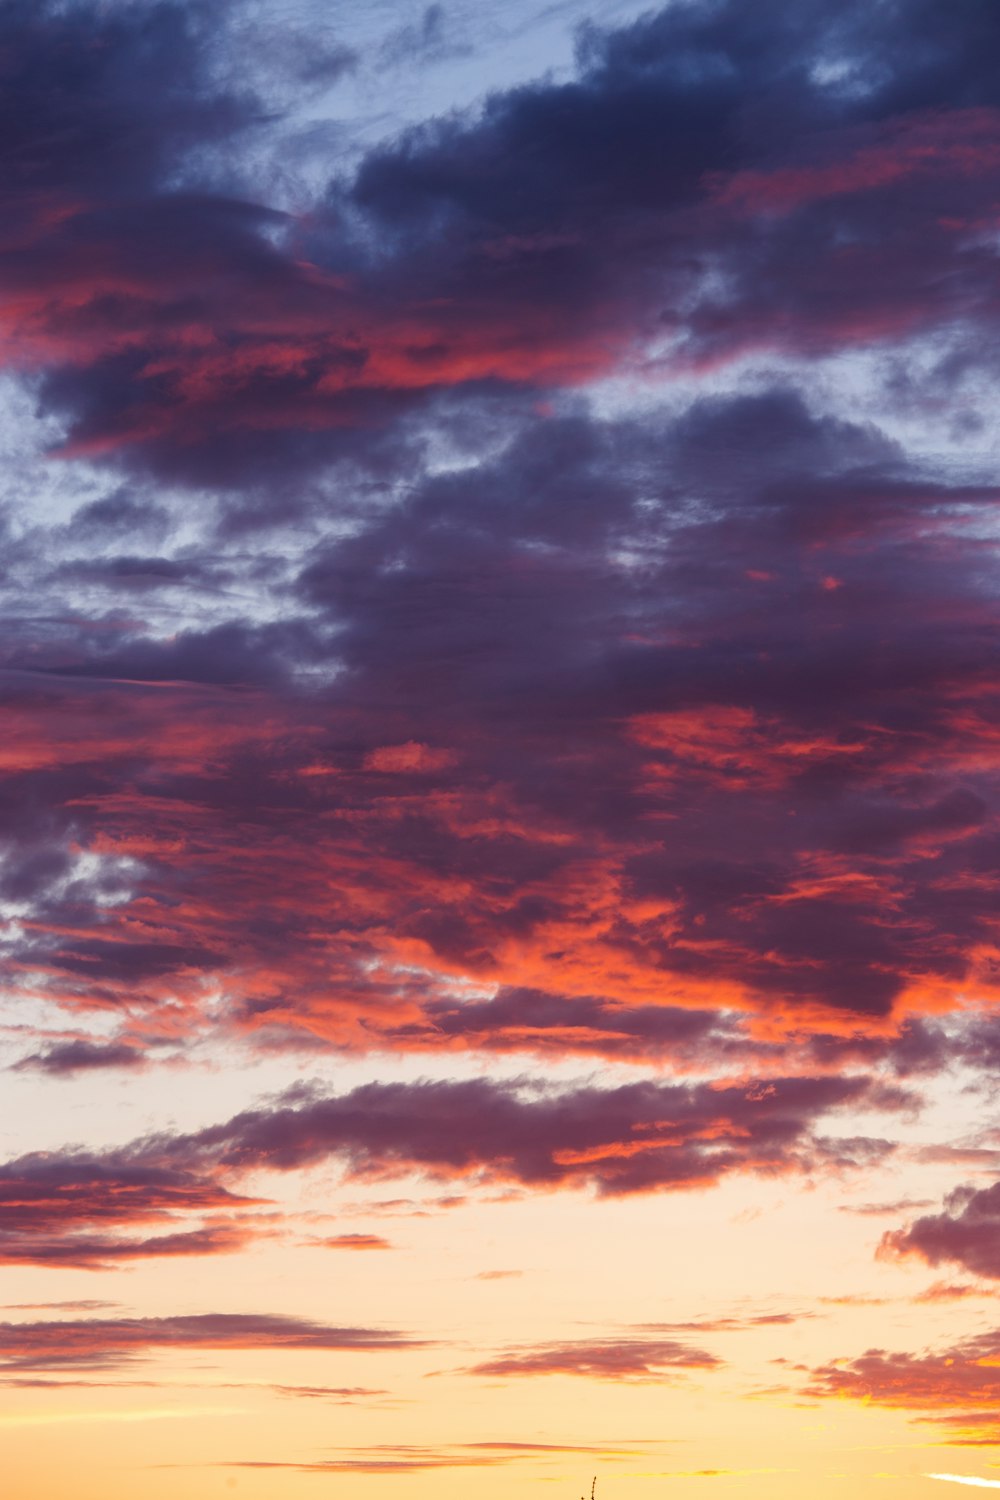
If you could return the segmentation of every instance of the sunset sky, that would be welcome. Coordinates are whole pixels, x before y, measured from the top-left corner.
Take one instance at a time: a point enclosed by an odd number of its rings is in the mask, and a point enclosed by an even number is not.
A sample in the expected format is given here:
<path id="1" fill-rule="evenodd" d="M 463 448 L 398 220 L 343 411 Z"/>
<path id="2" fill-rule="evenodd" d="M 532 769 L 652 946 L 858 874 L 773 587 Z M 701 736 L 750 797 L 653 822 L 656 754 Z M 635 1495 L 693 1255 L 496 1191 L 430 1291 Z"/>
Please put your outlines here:
<path id="1" fill-rule="evenodd" d="M 679 1500 L 928 1500 L 1000 1484 L 1000 125 L 1000 4 L 993 0 L 587 0 L 0 0 L 0 953 L 0 1486 L 4 1500 L 542 1500 Z"/>

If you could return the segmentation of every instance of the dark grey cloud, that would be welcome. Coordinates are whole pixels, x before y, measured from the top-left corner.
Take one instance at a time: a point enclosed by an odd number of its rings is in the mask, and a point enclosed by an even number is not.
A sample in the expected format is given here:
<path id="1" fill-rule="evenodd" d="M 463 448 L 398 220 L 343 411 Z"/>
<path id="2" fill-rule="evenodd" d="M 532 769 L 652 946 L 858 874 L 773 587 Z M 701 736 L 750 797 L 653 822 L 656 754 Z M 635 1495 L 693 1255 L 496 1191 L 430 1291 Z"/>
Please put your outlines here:
<path id="1" fill-rule="evenodd" d="M 878 7 L 758 4 L 752 20 L 733 1 L 675 4 L 620 29 L 585 29 L 572 80 L 530 83 L 489 96 L 479 111 L 443 117 L 375 147 L 301 216 L 257 202 L 212 151 L 233 136 L 250 140 L 275 107 L 225 83 L 217 60 L 232 8 L 163 2 L 148 11 L 9 6 L 12 143 L 0 186 L 30 225 L 0 266 L 32 308 L 43 405 L 67 421 L 73 451 L 116 455 L 190 483 L 255 488 L 350 455 L 377 460 L 384 430 L 457 388 L 484 396 L 558 387 L 607 372 L 638 338 L 672 331 L 685 360 L 723 359 L 764 343 L 810 355 L 990 315 L 989 258 L 966 234 L 972 208 L 995 172 L 994 77 L 981 63 L 997 30 L 990 10 L 970 4 L 944 18 L 923 0 Z M 272 81 L 315 69 L 328 81 L 353 63 L 338 43 L 277 30 L 268 49 Z M 444 12 L 431 5 L 404 45 L 429 55 L 446 47 Z M 74 43 L 85 32 L 101 39 L 92 57 Z M 35 122 L 29 150 L 19 145 L 26 120 Z"/>

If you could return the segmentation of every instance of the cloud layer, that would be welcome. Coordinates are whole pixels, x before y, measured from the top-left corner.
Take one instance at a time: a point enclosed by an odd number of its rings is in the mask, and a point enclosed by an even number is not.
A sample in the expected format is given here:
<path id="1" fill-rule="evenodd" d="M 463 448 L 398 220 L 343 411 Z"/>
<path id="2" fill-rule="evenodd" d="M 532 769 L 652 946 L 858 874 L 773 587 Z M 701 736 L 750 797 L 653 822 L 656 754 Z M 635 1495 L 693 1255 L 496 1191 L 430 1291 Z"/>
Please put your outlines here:
<path id="1" fill-rule="evenodd" d="M 1000 798 L 995 420 L 1000 12 L 992 1 L 679 0 L 627 22 L 582 26 L 571 64 L 499 81 L 477 103 L 395 129 L 388 114 L 347 127 L 343 91 L 361 68 L 442 67 L 466 46 L 438 6 L 363 45 L 234 0 L 10 0 L 0 15 L 0 611 L 0 967 L 12 1014 L 4 1043 L 14 1089 L 75 1101 L 106 1078 L 124 1091 L 226 1074 L 178 1120 L 150 1105 L 104 1145 L 14 1142 L 0 1171 L 0 1262 L 11 1268 L 112 1272 L 292 1244 L 358 1284 L 405 1256 L 346 1209 L 300 1221 L 277 1203 L 295 1173 L 458 1203 L 574 1190 L 598 1201 L 754 1182 L 843 1182 L 898 1162 L 900 1182 L 868 1184 L 845 1234 L 891 1214 L 877 1254 L 997 1280 L 1000 1189 L 989 1174 L 958 1188 L 935 1171 L 996 1171 L 995 1140 L 900 1146 L 919 1109 L 947 1086 L 989 1092 L 1000 1061 Z M 0 1359 L 10 1378 L 117 1367 L 167 1351 L 403 1349 L 409 1335 L 262 1312 L 137 1316 L 101 1315 L 2 1325 Z M 996 1337 L 978 1331 L 938 1349 L 808 1360 L 811 1398 L 847 1397 L 938 1423 L 950 1442 L 994 1441 Z M 501 1380 L 554 1374 L 636 1384 L 715 1370 L 700 1334 L 748 1324 L 736 1315 L 530 1343 L 515 1329 L 459 1372 Z M 337 1459 L 244 1461 L 319 1472 L 391 1472 L 514 1461 L 504 1443 L 361 1449 Z M 983 1289 L 941 1282 L 915 1296 L 927 1318 Z M 824 1288 L 824 1307 L 866 1306 L 865 1293 Z M 372 1387 L 281 1387 L 345 1400 Z M 266 1079 L 235 1098 L 241 1066 Z M 308 1058 L 320 1080 L 287 1089 Z"/>
<path id="2" fill-rule="evenodd" d="M 596 381 L 631 371 L 663 390 L 756 350 L 819 361 L 878 346 L 886 416 L 903 406 L 891 352 L 933 334 L 924 401 L 944 378 L 944 348 L 989 314 L 989 262 L 975 213 L 1000 164 L 994 78 L 982 65 L 998 21 L 979 4 L 948 21 L 921 0 L 881 7 L 761 6 L 685 2 L 619 30 L 582 33 L 574 79 L 521 86 L 373 148 L 298 214 L 251 199 L 241 153 L 270 138 L 267 102 L 226 81 L 226 8 L 8 6 L 3 23 L 11 131 L 0 179 L 8 227 L 0 267 L 13 365 L 63 433 L 61 453 L 97 459 L 70 520 L 29 525 L 12 505 L 3 773 L 12 977 L 72 1009 L 197 1014 L 206 981 L 224 988 L 236 1026 L 317 1035 L 342 1047 L 569 1050 L 688 1065 L 814 1030 L 891 1036 L 902 1015 L 993 992 L 996 704 L 989 476 L 909 453 L 885 430 L 805 399 L 793 367 L 653 411 L 598 415 L 581 394 Z M 24 1062 L 54 1072 L 137 1061 L 127 1035 L 105 1048 L 32 1054 Z"/>

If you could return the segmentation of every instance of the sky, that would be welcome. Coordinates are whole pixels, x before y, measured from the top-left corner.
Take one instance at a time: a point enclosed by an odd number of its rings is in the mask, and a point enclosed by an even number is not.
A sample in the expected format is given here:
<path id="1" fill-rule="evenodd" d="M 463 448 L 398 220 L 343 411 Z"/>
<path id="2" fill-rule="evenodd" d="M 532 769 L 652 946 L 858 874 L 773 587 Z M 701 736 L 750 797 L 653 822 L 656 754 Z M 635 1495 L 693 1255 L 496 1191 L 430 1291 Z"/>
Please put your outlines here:
<path id="1" fill-rule="evenodd" d="M 601 1500 L 911 1500 L 1000 1485 L 1000 487 L 995 394 L 1000 363 L 1000 7 L 988 0 L 675 0 L 412 4 L 399 0 L 3 0 L 0 4 L 0 1071 L 0 1434 L 5 1500 L 272 1500 L 588 1496 Z"/>

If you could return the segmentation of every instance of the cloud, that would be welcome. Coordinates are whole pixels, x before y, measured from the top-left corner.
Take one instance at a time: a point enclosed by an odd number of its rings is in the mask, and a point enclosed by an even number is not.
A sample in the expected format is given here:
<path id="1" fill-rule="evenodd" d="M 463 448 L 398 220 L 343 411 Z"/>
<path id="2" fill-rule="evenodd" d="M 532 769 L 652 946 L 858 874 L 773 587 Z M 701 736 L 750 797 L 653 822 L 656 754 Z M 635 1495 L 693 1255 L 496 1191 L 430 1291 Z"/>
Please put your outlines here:
<path id="1" fill-rule="evenodd" d="M 653 1323 L 644 1325 L 648 1331 L 691 1332 L 701 1332 L 708 1333 L 742 1331 L 760 1327 L 787 1326 L 814 1315 L 810 1313 L 768 1312 L 739 1316 L 723 1316 L 672 1323 Z"/>
<path id="2" fill-rule="evenodd" d="M 122 1262 L 152 1258 L 230 1254 L 245 1248 L 255 1236 L 250 1229 L 236 1224 L 224 1223 L 195 1229 L 131 1239 L 118 1235 L 104 1237 L 82 1233 L 53 1234 L 48 1236 L 11 1235 L 0 1238 L 0 1263 L 88 1269 L 107 1269 Z"/>
<path id="3" fill-rule="evenodd" d="M 808 355 L 954 325 L 988 306 L 988 257 L 975 246 L 976 203 L 997 167 L 996 86 L 978 62 L 997 41 L 996 23 L 980 6 L 943 22 L 923 0 L 873 12 L 857 0 L 831 16 L 814 3 L 791 14 L 776 0 L 758 5 L 753 31 L 732 0 L 728 4 L 669 6 L 618 29 L 589 26 L 580 38 L 575 75 L 494 92 L 480 109 L 431 121 L 370 148 L 353 174 L 346 167 L 298 214 L 256 200 L 236 164 L 267 136 L 268 102 L 224 83 L 219 60 L 247 35 L 222 6 L 162 4 L 146 26 L 124 9 L 13 5 L 5 15 L 9 143 L 0 183 L 9 219 L 5 248 L 9 342 L 20 364 L 43 371 L 42 400 L 70 426 L 69 453 L 122 454 L 188 480 L 225 484 L 372 448 L 363 434 L 395 424 L 452 389 L 504 393 L 584 384 L 631 360 L 652 335 L 673 335 L 673 362 L 697 366 L 769 347 Z M 267 40 L 268 76 L 257 92 L 331 81 L 353 66 L 353 55 L 335 40 L 284 31 Z M 385 42 L 387 56 L 445 57 L 451 49 L 438 5 Z M 84 34 L 101 42 L 84 66 L 65 68 Z M 966 292 L 958 302 L 938 290 L 960 266 Z M 857 81 L 852 89 L 832 81 L 830 58 Z"/>
<path id="4" fill-rule="evenodd" d="M 818 1117 L 837 1108 L 856 1107 L 871 1087 L 863 1078 L 801 1077 L 764 1081 L 753 1086 L 693 1085 L 644 1081 L 607 1089 L 586 1086 L 558 1091 L 505 1085 L 484 1079 L 450 1082 L 364 1084 L 345 1094 L 244 1111 L 227 1122 L 187 1136 L 154 1138 L 137 1149 L 147 1159 L 232 1178 L 261 1168 L 286 1172 L 338 1157 L 352 1176 L 377 1180 L 418 1170 L 432 1177 L 520 1183 L 535 1187 L 595 1187 L 602 1195 L 693 1187 L 715 1182 L 733 1170 L 784 1173 L 842 1153 L 842 1145 L 816 1142 L 811 1127 Z"/>
<path id="5" fill-rule="evenodd" d="M 723 1363 L 710 1353 L 674 1339 L 622 1338 L 568 1341 L 515 1349 L 470 1367 L 470 1373 L 482 1376 L 510 1377 L 552 1375 L 571 1375 L 603 1380 L 648 1381 L 662 1380 L 678 1370 L 714 1369 Z"/>
<path id="6" fill-rule="evenodd" d="M 204 1136 L 98 1163 L 56 1155 L 67 1182 L 45 1198 L 36 1161 L 2 1206 L 1 1256 L 96 1267 L 149 1255 L 222 1253 L 255 1235 L 231 1184 L 267 1159 L 297 1167 L 331 1158 L 352 1172 L 628 1192 L 878 1159 L 891 1141 L 817 1138 L 815 1121 L 839 1105 L 903 1108 L 900 1089 L 877 1094 L 859 1075 L 912 1080 L 992 1056 L 997 941 L 997 696 L 991 570 L 996 484 L 952 434 L 907 451 L 904 393 L 883 385 L 859 417 L 836 382 L 804 381 L 801 363 L 876 343 L 882 380 L 906 340 L 933 333 L 940 356 L 972 325 L 984 360 L 993 272 L 973 215 L 998 167 L 993 12 L 948 14 L 920 0 L 883 7 L 759 4 L 674 5 L 624 27 L 586 28 L 571 72 L 496 92 L 480 106 L 370 145 L 295 211 L 264 201 L 262 161 L 280 150 L 275 95 L 255 97 L 219 61 L 241 23 L 227 6 L 29 6 L 18 2 L 0 20 L 12 132 L 0 165 L 0 270 L 18 399 L 41 402 L 43 441 L 65 441 L 58 464 L 18 458 L 4 529 L 0 884 L 10 990 L 62 1007 L 71 1039 L 88 1011 L 122 1019 L 115 1040 L 31 1043 L 19 1066 L 51 1077 L 153 1061 L 161 1044 L 239 1037 L 257 1049 L 597 1058 L 669 1071 L 673 1082 L 535 1096 L 478 1081 L 249 1111 Z M 642 371 L 650 407 L 586 399 L 591 380 Z M 275 86 L 311 70 L 300 35 L 274 51 Z M 750 349 L 760 365 L 751 382 L 700 379 Z M 350 64 L 327 35 L 315 59 L 327 81 Z M 93 1172 L 122 1173 L 112 1224 Z M 939 1233 L 973 1232 L 962 1204 Z M 974 995 L 981 1015 L 941 1019 Z M 427 47 L 441 43 L 440 18 L 426 13 Z M 773 1097 L 740 1093 L 751 1073 Z"/>
<path id="7" fill-rule="evenodd" d="M 934 1267 L 942 1263 L 958 1264 L 973 1274 L 1000 1280 L 1000 1182 L 983 1188 L 964 1186 L 957 1188 L 946 1198 L 943 1213 L 920 1216 L 905 1228 L 886 1232 L 880 1243 L 880 1254 L 885 1257 L 915 1255 Z"/>
<path id="8" fill-rule="evenodd" d="M 120 1305 L 104 1299 L 73 1299 L 53 1302 L 3 1304 L 3 1311 L 36 1311 L 40 1310 L 51 1311 L 94 1311 Z"/>
<path id="9" fill-rule="evenodd" d="M 466 55 L 472 50 L 468 45 L 450 39 L 445 7 L 435 2 L 425 7 L 419 20 L 396 28 L 387 34 L 377 51 L 380 66 L 427 65 Z"/>
<path id="10" fill-rule="evenodd" d="M 435 1214 L 482 1197 L 574 1190 L 606 1197 L 713 1187 L 740 1174 L 805 1181 L 879 1165 L 927 1082 L 954 1068 L 985 1078 L 1000 1060 L 996 507 L 1000 496 L 988 443 L 996 368 L 995 203 L 1000 172 L 1000 11 L 984 3 L 699 0 L 581 31 L 572 67 L 496 89 L 476 105 L 341 152 L 335 122 L 288 135 L 359 62 L 335 35 L 252 21 L 239 4 L 11 1 L 0 16 L 0 416 L 5 433 L 0 642 L 0 931 L 4 986 L 26 1016 L 62 1012 L 47 1032 L 16 1031 L 17 1086 L 75 1090 L 234 1045 L 285 1069 L 296 1056 L 408 1058 L 399 1081 L 293 1090 L 192 1130 L 164 1129 L 117 1148 L 20 1154 L 0 1168 L 0 1263 L 87 1272 L 240 1251 L 290 1231 L 259 1183 L 318 1168 L 386 1195 L 372 1213 Z M 406 1348 L 408 1335 L 259 1314 L 142 1318 L 84 1301 L 15 1311 L 0 1336 L 10 1382 L 115 1368 L 171 1351 Z M 815 1369 L 807 1390 L 910 1414 L 956 1445 L 996 1442 L 996 1336 L 987 1333 L 926 1351 L 875 1350 Z M 657 1383 L 716 1369 L 715 1334 L 786 1326 L 792 1314 L 765 1312 L 521 1344 L 476 1358 L 475 1375 Z M 859 1216 L 895 1215 L 881 1253 L 964 1270 L 985 1284 L 939 1281 L 908 1300 L 923 1307 L 988 1294 L 998 1275 L 1000 1197 L 989 1183 L 959 1188 L 938 1208 L 920 1198 L 843 1206 Z M 500 1443 L 376 1448 L 284 1465 L 244 1454 L 246 1465 L 357 1474 L 508 1464 L 569 1449 Z M 453 58 L 462 37 L 436 5 L 384 38 L 375 66 Z M 351 1402 L 385 1397 L 380 1387 L 279 1386 L 289 1400 Z M 331 1252 L 392 1249 L 381 1234 L 339 1232 L 293 1234 Z M 971 1170 L 997 1166 L 988 1144 L 929 1148 Z M 612 1075 L 567 1083 L 574 1058 Z M 450 1078 L 416 1082 L 424 1056 Z"/>
<path id="11" fill-rule="evenodd" d="M 303 1399 L 332 1401 L 338 1404 L 353 1404 L 360 1399 L 382 1397 L 389 1394 L 386 1389 L 354 1386 L 347 1387 L 307 1386 L 293 1385 L 278 1385 L 273 1388 L 278 1394 Z"/>
<path id="12" fill-rule="evenodd" d="M 127 1364 L 163 1349 L 213 1349 L 380 1350 L 413 1346 L 413 1341 L 393 1330 L 331 1326 L 299 1318 L 265 1314 L 206 1314 L 149 1318 L 109 1318 L 62 1321 L 7 1323 L 0 1325 L 0 1369 L 11 1371 L 106 1368 Z"/>
<path id="13" fill-rule="evenodd" d="M 807 1393 L 820 1397 L 840 1397 L 919 1414 L 921 1420 L 941 1424 L 948 1430 L 947 1442 L 958 1445 L 991 1445 L 998 1440 L 996 1409 L 1000 1363 L 1000 1338 L 995 1330 L 970 1337 L 940 1350 L 914 1354 L 871 1349 L 860 1357 L 836 1361 L 812 1371 Z"/>
<path id="14" fill-rule="evenodd" d="M 330 1237 L 318 1242 L 325 1248 L 360 1251 L 383 1250 L 392 1248 L 391 1243 L 382 1236 L 366 1233 L 348 1233 Z"/>
<path id="15" fill-rule="evenodd" d="M 71 1008 L 186 1006 L 196 1029 L 206 976 L 226 990 L 227 1022 L 274 1046 L 296 1035 L 346 1048 L 589 1054 L 690 1069 L 873 1066 L 885 1058 L 902 1072 L 934 1071 L 957 1053 L 940 1027 L 911 1013 L 946 1008 L 960 991 L 990 994 L 996 731 L 978 550 L 946 539 L 992 497 L 915 479 L 877 433 L 811 412 L 796 395 L 781 389 L 752 397 L 700 400 L 673 423 L 537 419 L 473 470 L 422 478 L 389 516 L 373 516 L 352 536 L 312 546 L 293 585 L 295 604 L 279 627 L 240 622 L 183 630 L 162 643 L 123 629 L 102 633 L 59 670 L 5 678 L 9 725 L 0 795 L 11 812 L 10 862 L 33 921 L 13 934 L 12 977 Z M 74 873 L 70 843 L 116 870 L 117 893 Z M 691 513 L 672 497 L 704 490 L 711 496 Z M 786 578 L 780 589 L 747 576 L 748 565 Z M 311 671 L 331 672 L 320 698 L 306 685 Z M 666 494 L 639 504 L 655 471 Z M 820 587 L 829 566 L 845 581 L 833 594 Z M 642 554 L 643 570 L 614 560 Z"/>
<path id="16" fill-rule="evenodd" d="M 101 1269 L 113 1264 L 150 1257 L 231 1253 L 243 1247 L 252 1236 L 251 1226 L 235 1217 L 260 1201 L 234 1193 L 202 1175 L 122 1157 L 67 1153 L 23 1156 L 0 1167 L 0 1262 Z"/>
<path id="17" fill-rule="evenodd" d="M 16 1087 L 61 1095 L 238 1050 L 270 1069 L 347 1057 L 380 1082 L 299 1089 L 106 1149 L 12 1150 L 0 1173 L 0 1263 L 94 1274 L 172 1258 L 238 1254 L 273 1235 L 332 1252 L 393 1249 L 381 1234 L 289 1223 L 262 1194 L 280 1175 L 330 1170 L 381 1197 L 372 1214 L 435 1214 L 478 1199 L 560 1191 L 609 1197 L 710 1188 L 744 1175 L 808 1182 L 891 1160 L 897 1127 L 951 1068 L 985 1080 L 1000 1062 L 996 472 L 989 446 L 997 323 L 994 205 L 1000 180 L 1000 11 L 985 3 L 696 0 L 581 31 L 572 66 L 495 89 L 476 105 L 343 150 L 336 120 L 299 129 L 360 62 L 336 35 L 253 19 L 240 4 L 11 0 L 0 15 L 0 424 L 5 430 L 0 655 L 0 934 L 4 987 L 27 1021 L 12 1036 Z M 263 1314 L 139 1317 L 84 1299 L 11 1309 L 0 1343 L 9 1382 L 54 1384 L 189 1351 L 407 1349 L 407 1334 Z M 996 1443 L 998 1339 L 988 1331 L 922 1351 L 870 1350 L 813 1370 L 807 1392 L 908 1414 L 957 1446 Z M 719 1369 L 715 1335 L 786 1327 L 793 1314 L 752 1312 L 542 1341 L 468 1355 L 479 1378 L 668 1382 Z M 892 1225 L 881 1252 L 969 1273 L 903 1298 L 921 1309 L 988 1295 L 999 1275 L 1000 1190 L 987 1177 L 946 1197 L 843 1205 Z M 282 1464 L 245 1452 L 245 1465 L 335 1474 L 498 1466 L 608 1450 L 497 1443 L 374 1447 Z M 439 6 L 376 40 L 375 67 L 437 67 L 463 44 Z M 303 1402 L 384 1400 L 382 1388 L 315 1383 L 276 1389 Z M 998 1165 L 986 1142 L 928 1150 L 972 1173 Z"/>
<path id="18" fill-rule="evenodd" d="M 996 1292 L 991 1288 L 963 1283 L 950 1283 L 939 1281 L 933 1283 L 916 1296 L 914 1300 L 920 1303 L 931 1303 L 963 1300 L 970 1297 L 989 1298 L 995 1296 Z"/>
<path id="19" fill-rule="evenodd" d="M 841 1205 L 839 1211 L 864 1216 L 876 1217 L 898 1213 L 910 1209 L 930 1206 L 930 1200 L 901 1199 L 894 1201 Z"/>
<path id="20" fill-rule="evenodd" d="M 22 1157 L 0 1168 L 0 1261 L 93 1269 L 144 1258 L 231 1253 L 274 1231 L 273 1216 L 252 1212 L 266 1201 L 240 1193 L 241 1182 L 250 1173 L 298 1171 L 325 1162 L 339 1163 L 349 1180 L 382 1181 L 416 1172 L 433 1181 L 546 1189 L 593 1189 L 601 1195 L 688 1189 L 717 1183 L 734 1171 L 776 1175 L 828 1165 L 840 1169 L 879 1159 L 892 1150 L 891 1142 L 821 1137 L 815 1127 L 824 1116 L 865 1103 L 890 1110 L 908 1105 L 908 1098 L 860 1076 L 767 1079 L 750 1085 L 641 1081 L 610 1088 L 585 1085 L 561 1089 L 486 1080 L 364 1084 L 336 1097 L 304 1088 L 192 1134 L 157 1134 L 101 1155 L 68 1151 Z M 332 1249 L 379 1250 L 391 1247 L 381 1235 L 345 1233 L 312 1242 Z M 443 1208 L 465 1200 L 453 1195 L 442 1200 Z"/>
<path id="21" fill-rule="evenodd" d="M 144 1049 L 124 1042 L 95 1043 L 80 1039 L 54 1045 L 42 1052 L 31 1054 L 21 1059 L 14 1067 L 19 1071 L 30 1070 L 56 1076 L 64 1076 L 94 1070 L 141 1067 L 145 1059 Z"/>
<path id="22" fill-rule="evenodd" d="M 419 1472 L 424 1470 L 462 1468 L 485 1468 L 578 1455 L 594 1455 L 612 1461 L 641 1452 L 646 1445 L 580 1445 L 481 1441 L 440 1446 L 413 1444 L 384 1444 L 356 1449 L 353 1453 L 334 1459 L 293 1462 L 245 1459 L 227 1462 L 215 1466 L 229 1468 L 273 1469 L 313 1473 L 389 1474 Z"/>
<path id="23" fill-rule="evenodd" d="M 364 761 L 364 769 L 391 773 L 417 773 L 443 770 L 454 764 L 455 755 L 447 749 L 436 749 L 414 741 L 398 745 L 379 746 L 368 752 Z"/>

